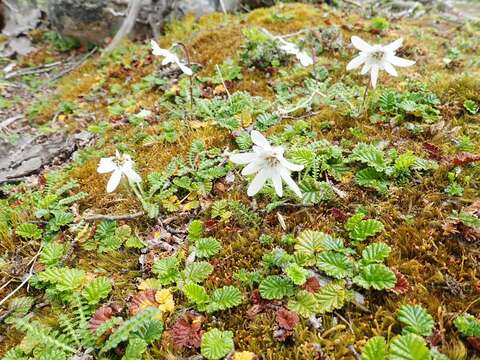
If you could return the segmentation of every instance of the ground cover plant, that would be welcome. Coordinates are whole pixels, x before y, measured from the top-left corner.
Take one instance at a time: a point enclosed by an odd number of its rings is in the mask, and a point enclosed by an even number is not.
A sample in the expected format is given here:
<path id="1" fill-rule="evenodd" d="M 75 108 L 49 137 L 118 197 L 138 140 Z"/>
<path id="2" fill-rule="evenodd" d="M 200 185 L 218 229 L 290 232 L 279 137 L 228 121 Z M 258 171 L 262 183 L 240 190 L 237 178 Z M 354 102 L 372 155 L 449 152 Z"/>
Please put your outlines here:
<path id="1" fill-rule="evenodd" d="M 0 98 L 0 110 L 26 110 L 29 128 L 42 134 L 89 134 L 89 140 L 64 159 L 53 161 L 38 174 L 0 184 L 0 355 L 3 360 L 50 359 L 268 359 L 459 360 L 480 358 L 480 249 L 480 23 L 454 23 L 433 15 L 394 19 L 367 16 L 353 5 L 338 7 L 293 3 L 282 4 L 234 15 L 214 13 L 198 19 L 189 16 L 167 25 L 164 35 L 152 42 L 124 42 L 109 54 L 92 56 L 57 82 L 37 85 L 28 74 L 16 81 L 35 94 L 40 85 L 49 88 L 25 101 Z M 55 46 L 58 36 L 50 33 L 40 39 L 42 50 L 22 60 L 20 67 L 31 67 L 83 50 Z M 1 138 L 14 143 L 16 135 L 0 125 Z"/>

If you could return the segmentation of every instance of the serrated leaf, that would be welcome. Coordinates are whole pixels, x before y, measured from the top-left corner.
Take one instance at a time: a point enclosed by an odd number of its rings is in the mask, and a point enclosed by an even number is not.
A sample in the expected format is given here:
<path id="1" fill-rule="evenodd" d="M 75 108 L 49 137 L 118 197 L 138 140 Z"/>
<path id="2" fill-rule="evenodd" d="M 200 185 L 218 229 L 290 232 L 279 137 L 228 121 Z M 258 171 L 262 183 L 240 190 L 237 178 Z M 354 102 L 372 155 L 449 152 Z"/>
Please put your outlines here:
<path id="1" fill-rule="evenodd" d="M 205 333 L 202 337 L 201 344 L 201 354 L 209 360 L 216 360 L 220 359 L 224 357 L 234 349 L 233 334 L 231 331 L 221 331 L 215 328 Z"/>
<path id="2" fill-rule="evenodd" d="M 303 285 L 306 281 L 308 277 L 309 273 L 308 270 L 307 270 L 295 263 L 291 263 L 285 268 L 285 272 L 286 274 L 292 281 L 295 285 Z"/>
<path id="3" fill-rule="evenodd" d="M 19 225 L 16 229 L 15 233 L 19 236 L 20 236 L 26 239 L 37 240 L 41 238 L 42 236 L 42 230 L 35 224 L 28 223 L 24 223 L 24 224 Z"/>
<path id="4" fill-rule="evenodd" d="M 365 345 L 362 352 L 361 360 L 386 360 L 387 352 L 387 345 L 384 337 L 380 336 L 376 336 L 369 339 Z"/>
<path id="5" fill-rule="evenodd" d="M 314 295 L 306 290 L 301 290 L 296 294 L 295 298 L 289 300 L 288 304 L 288 308 L 293 311 L 305 318 L 309 318 L 311 316 L 315 314 L 317 307 L 317 302 Z"/>
<path id="6" fill-rule="evenodd" d="M 387 163 L 384 152 L 376 147 L 375 145 L 371 144 L 359 143 L 352 151 L 349 159 L 361 162 L 371 167 L 380 172 L 382 172 L 386 170 L 388 164 Z"/>
<path id="7" fill-rule="evenodd" d="M 240 305 L 242 302 L 243 298 L 242 294 L 239 289 L 233 286 L 224 286 L 223 288 L 217 289 L 212 294 L 210 303 L 207 307 L 207 312 L 211 313 L 219 310 L 223 310 L 231 308 Z"/>
<path id="8" fill-rule="evenodd" d="M 331 243 L 332 237 L 322 232 L 309 230 L 305 230 L 296 238 L 295 251 L 298 252 L 303 253 L 309 256 L 311 260 L 305 265 L 312 265 L 316 262 L 314 256 L 318 253 L 327 249 L 325 248 Z"/>
<path id="9" fill-rule="evenodd" d="M 403 305 L 400 309 L 398 315 L 398 319 L 404 326 L 402 332 L 405 333 L 413 333 L 422 336 L 428 336 L 432 334 L 434 323 L 433 317 L 420 305 Z"/>
<path id="10" fill-rule="evenodd" d="M 345 224 L 345 228 L 349 233 L 349 237 L 353 240 L 359 241 L 363 241 L 381 231 L 383 231 L 384 227 L 382 223 L 377 220 L 373 219 L 363 220 L 364 215 L 362 213 L 358 213 L 349 218 Z"/>
<path id="11" fill-rule="evenodd" d="M 348 292 L 345 287 L 345 281 L 333 281 L 320 288 L 318 292 L 314 294 L 317 304 L 317 313 L 324 314 L 343 307 L 347 299 Z"/>
<path id="12" fill-rule="evenodd" d="M 302 192 L 302 202 L 305 204 L 317 204 L 323 201 L 325 202 L 333 200 L 336 196 L 336 195 L 331 186 L 326 182 L 319 182 L 311 177 L 307 177 L 301 181 L 299 185 Z"/>
<path id="13" fill-rule="evenodd" d="M 205 288 L 197 284 L 193 283 L 188 283 L 183 286 L 182 291 L 189 300 L 194 303 L 198 305 L 200 305 L 204 304 L 208 302 L 210 298 L 205 289 Z"/>
<path id="14" fill-rule="evenodd" d="M 348 259 L 346 255 L 332 251 L 327 251 L 318 255 L 316 264 L 319 270 L 323 271 L 329 276 L 339 279 L 353 276 L 353 263 Z"/>
<path id="15" fill-rule="evenodd" d="M 203 281 L 208 278 L 208 277 L 213 271 L 213 266 L 209 263 L 205 261 L 199 262 L 194 262 L 187 265 L 183 271 L 183 275 L 186 282 L 191 282 L 198 283 Z"/>
<path id="16" fill-rule="evenodd" d="M 143 353 L 146 351 L 147 347 L 147 343 L 142 339 L 138 337 L 132 337 L 129 341 L 125 353 L 122 358 L 122 360 L 141 360 L 143 357 Z"/>
<path id="17" fill-rule="evenodd" d="M 221 247 L 220 242 L 214 238 L 212 237 L 208 237 L 210 238 L 202 238 L 197 240 L 195 244 L 195 248 L 196 256 L 202 258 L 208 258 L 212 256 L 217 254 L 220 251 Z"/>
<path id="18" fill-rule="evenodd" d="M 388 193 L 389 182 L 384 175 L 384 174 L 377 171 L 373 168 L 367 168 L 358 171 L 355 176 L 356 183 L 361 186 L 376 189 L 379 193 L 384 194 Z"/>
<path id="19" fill-rule="evenodd" d="M 82 293 L 83 297 L 87 300 L 88 304 L 95 305 L 99 303 L 100 301 L 108 296 L 112 289 L 112 282 L 109 278 L 101 276 L 94 279 L 84 288 Z"/>
<path id="20" fill-rule="evenodd" d="M 406 335 L 400 335 L 393 338 L 390 343 L 388 355 L 388 360 L 430 360 L 430 353 L 426 345 L 424 340 L 419 336 L 415 334 L 408 334 Z"/>
<path id="21" fill-rule="evenodd" d="M 389 268 L 382 264 L 371 264 L 362 267 L 358 275 L 353 278 L 353 282 L 358 285 L 366 289 L 373 288 L 377 290 L 389 289 L 394 287 L 396 283 L 396 277 L 394 273 Z"/>
<path id="22" fill-rule="evenodd" d="M 259 289 L 261 296 L 265 299 L 271 300 L 275 299 L 279 300 L 286 296 L 292 295 L 293 291 L 293 285 L 291 281 L 287 278 L 283 276 L 276 275 L 272 275 L 267 277 L 260 282 Z"/>
<path id="23" fill-rule="evenodd" d="M 471 314 L 466 313 L 462 315 L 455 318 L 454 323 L 455 327 L 465 336 L 480 337 L 480 321 Z"/>
<path id="24" fill-rule="evenodd" d="M 172 283 L 176 281 L 179 277 L 180 273 L 178 267 L 179 266 L 177 256 L 171 256 L 166 258 L 162 259 L 156 261 L 152 267 L 152 272 L 157 274 L 158 278 L 162 285 L 167 285 Z"/>
<path id="25" fill-rule="evenodd" d="M 189 224 L 188 231 L 188 236 L 190 240 L 196 240 L 201 238 L 203 233 L 203 222 L 200 220 L 194 220 Z"/>
<path id="26" fill-rule="evenodd" d="M 64 255 L 65 248 L 63 244 L 60 244 L 52 242 L 50 243 L 46 243 L 43 247 L 40 256 L 40 261 L 43 265 L 50 266 L 55 266 L 60 262 Z"/>
<path id="27" fill-rule="evenodd" d="M 380 263 L 384 261 L 389 255 L 391 251 L 391 247 L 384 243 L 372 243 L 365 248 L 362 252 L 362 259 L 365 264 Z"/>

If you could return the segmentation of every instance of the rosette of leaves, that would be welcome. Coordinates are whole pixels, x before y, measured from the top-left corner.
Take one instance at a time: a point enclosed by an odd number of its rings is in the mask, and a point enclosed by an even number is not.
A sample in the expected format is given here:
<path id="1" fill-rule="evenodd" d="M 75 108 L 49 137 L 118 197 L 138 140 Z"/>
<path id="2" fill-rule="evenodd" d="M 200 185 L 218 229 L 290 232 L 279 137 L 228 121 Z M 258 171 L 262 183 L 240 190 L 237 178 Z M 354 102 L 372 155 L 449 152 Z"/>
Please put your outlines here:
<path id="1" fill-rule="evenodd" d="M 222 331 L 218 329 L 214 328 L 203 334 L 201 342 L 201 353 L 206 359 L 211 360 L 216 360 L 220 359 L 224 357 L 234 349 L 233 334 L 231 331 Z"/>
<path id="2" fill-rule="evenodd" d="M 247 28 L 242 32 L 246 39 L 246 43 L 242 47 L 242 51 L 240 54 L 240 59 L 243 64 L 244 65 L 249 68 L 255 68 L 262 70 L 273 67 L 278 67 L 287 63 L 289 59 L 289 55 L 280 49 L 278 41 L 273 39 L 256 28 Z"/>

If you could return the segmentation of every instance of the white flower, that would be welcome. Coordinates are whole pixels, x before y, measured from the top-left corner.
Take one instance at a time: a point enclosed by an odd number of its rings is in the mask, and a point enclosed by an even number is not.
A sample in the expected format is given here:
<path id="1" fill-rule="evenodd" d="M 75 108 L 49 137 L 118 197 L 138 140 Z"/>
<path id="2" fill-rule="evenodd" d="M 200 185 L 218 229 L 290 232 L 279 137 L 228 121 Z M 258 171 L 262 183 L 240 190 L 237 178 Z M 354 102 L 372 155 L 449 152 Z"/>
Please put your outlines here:
<path id="1" fill-rule="evenodd" d="M 360 74 L 364 75 L 370 71 L 371 75 L 371 83 L 374 89 L 377 83 L 378 75 L 379 70 L 384 70 L 393 76 L 398 76 L 397 72 L 393 66 L 403 67 L 407 67 L 415 64 L 415 61 L 413 61 L 401 58 L 395 55 L 396 50 L 402 46 L 403 39 L 401 38 L 387 45 L 370 45 L 360 38 L 354 35 L 350 40 L 356 49 L 360 50 L 360 54 L 348 63 L 347 70 L 355 69 L 364 64 Z"/>
<path id="2" fill-rule="evenodd" d="M 96 172 L 103 174 L 113 172 L 107 184 L 107 192 L 110 193 L 114 191 L 118 186 L 120 182 L 123 174 L 125 175 L 129 181 L 133 183 L 137 183 L 142 181 L 140 176 L 133 169 L 133 162 L 130 156 L 125 154 L 121 154 L 116 150 L 116 157 L 101 158 Z"/>
<path id="3" fill-rule="evenodd" d="M 293 164 L 285 159 L 283 155 L 285 149 L 280 146 L 271 146 L 267 140 L 260 132 L 253 130 L 251 133 L 251 138 L 254 144 L 253 151 L 248 153 L 234 154 L 230 156 L 230 160 L 237 164 L 249 164 L 241 171 L 242 175 L 250 175 L 256 173 L 256 175 L 250 184 L 247 191 L 248 196 L 254 196 L 264 185 L 267 180 L 271 179 L 276 192 L 278 196 L 282 197 L 283 193 L 282 180 L 286 183 L 295 194 L 300 197 L 302 196 L 300 189 L 291 176 L 291 171 L 299 171 L 303 169 L 302 165 Z"/>
<path id="4" fill-rule="evenodd" d="M 286 41 L 280 38 L 281 43 L 283 44 L 279 48 L 287 53 L 295 55 L 298 60 L 300 61 L 301 65 L 305 67 L 309 66 L 313 64 L 313 60 L 311 56 L 310 56 L 304 51 L 300 51 L 300 50 L 297 45 L 294 44 Z"/>
<path id="5" fill-rule="evenodd" d="M 175 63 L 182 71 L 186 75 L 190 76 L 194 73 L 193 72 L 190 68 L 182 63 L 177 55 L 166 49 L 162 49 L 156 41 L 152 40 L 151 41 L 152 53 L 156 56 L 163 56 L 164 58 L 162 62 L 162 65 L 166 65 L 171 63 Z"/>

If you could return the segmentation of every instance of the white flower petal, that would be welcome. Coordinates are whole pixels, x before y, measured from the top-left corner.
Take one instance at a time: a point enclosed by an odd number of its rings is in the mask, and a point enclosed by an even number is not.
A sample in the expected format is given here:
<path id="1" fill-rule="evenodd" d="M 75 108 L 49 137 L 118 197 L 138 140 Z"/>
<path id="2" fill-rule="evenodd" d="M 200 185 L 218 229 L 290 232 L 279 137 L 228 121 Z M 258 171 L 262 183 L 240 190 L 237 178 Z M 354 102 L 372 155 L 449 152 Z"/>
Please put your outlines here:
<path id="1" fill-rule="evenodd" d="M 385 61 L 383 64 L 383 67 L 386 72 L 393 76 L 398 76 L 398 74 L 396 70 L 389 62 Z"/>
<path id="2" fill-rule="evenodd" d="M 279 48 L 289 54 L 297 54 L 299 51 L 298 47 L 294 44 L 293 43 L 285 42 L 286 43 L 282 45 L 281 44 Z"/>
<path id="3" fill-rule="evenodd" d="M 307 53 L 302 51 L 295 55 L 300 62 L 302 66 L 306 67 L 312 65 L 313 65 L 314 62 L 312 57 L 307 54 Z"/>
<path id="4" fill-rule="evenodd" d="M 192 76 L 193 72 L 192 69 L 191 69 L 187 66 L 180 62 L 177 63 L 180 68 L 184 74 L 189 75 L 187 76 Z"/>
<path id="5" fill-rule="evenodd" d="M 153 55 L 158 56 L 170 57 L 168 56 L 172 54 L 171 53 L 169 50 L 161 48 L 157 42 L 153 40 L 151 40 L 150 45 L 151 43 L 152 51 Z"/>
<path id="6" fill-rule="evenodd" d="M 410 60 L 404 59 L 394 55 L 390 56 L 389 56 L 387 60 L 393 65 L 395 66 L 402 67 L 406 67 L 414 65 L 417 62 Z"/>
<path id="7" fill-rule="evenodd" d="M 283 156 L 279 156 L 278 159 L 281 165 L 291 171 L 300 171 L 305 167 L 302 165 L 292 163 L 284 158 Z"/>
<path id="8" fill-rule="evenodd" d="M 141 182 L 142 180 L 139 174 L 134 170 L 133 169 L 133 165 L 131 162 L 127 162 L 122 168 L 122 172 L 126 175 L 129 181 L 135 183 Z"/>
<path id="9" fill-rule="evenodd" d="M 302 197 L 302 194 L 300 189 L 293 179 L 291 178 L 290 173 L 287 169 L 283 168 L 281 168 L 279 172 L 281 177 L 290 188 L 298 197 Z"/>
<path id="10" fill-rule="evenodd" d="M 253 174 L 259 171 L 265 166 L 264 161 L 260 160 L 262 159 L 257 159 L 246 166 L 241 172 L 242 176 L 243 174 L 244 176 Z"/>
<path id="11" fill-rule="evenodd" d="M 378 77 L 379 69 L 378 65 L 374 64 L 371 69 L 371 84 L 373 88 L 376 88 Z"/>
<path id="12" fill-rule="evenodd" d="M 173 57 L 170 55 L 168 56 L 167 56 L 163 59 L 162 64 L 163 66 L 167 65 L 171 63 L 175 63 L 176 61 L 175 57 Z"/>
<path id="13" fill-rule="evenodd" d="M 360 55 L 351 60 L 347 65 L 346 70 L 348 71 L 357 68 L 364 63 L 367 59 L 367 55 L 363 54 L 360 54 Z"/>
<path id="14" fill-rule="evenodd" d="M 108 157 L 110 158 L 101 158 L 99 164 L 97 168 L 97 172 L 100 173 L 108 173 L 114 171 L 117 167 L 112 158 Z"/>
<path id="15" fill-rule="evenodd" d="M 254 196 L 264 185 L 266 181 L 270 176 L 270 171 L 267 169 L 262 169 L 255 177 L 248 187 L 247 194 L 249 196 Z"/>
<path id="16" fill-rule="evenodd" d="M 271 150 L 271 146 L 268 141 L 259 131 L 253 130 L 251 132 L 251 138 L 254 144 L 260 147 L 264 150 L 269 151 Z"/>
<path id="17" fill-rule="evenodd" d="M 258 155 L 256 153 L 250 152 L 248 153 L 244 153 L 234 154 L 230 155 L 230 161 L 237 164 L 247 164 L 253 161 L 258 158 Z"/>
<path id="18" fill-rule="evenodd" d="M 276 193 L 279 197 L 282 197 L 283 195 L 283 191 L 282 180 L 280 175 L 278 172 L 274 172 L 271 177 L 273 185 L 275 189 Z"/>
<path id="19" fill-rule="evenodd" d="M 365 63 L 361 71 L 361 75 L 364 75 L 370 71 L 372 65 L 371 62 L 368 61 L 368 58 L 366 63 L 365 61 Z"/>
<path id="20" fill-rule="evenodd" d="M 370 45 L 360 38 L 356 36 L 352 36 L 351 41 L 355 48 L 359 49 L 358 50 L 367 52 L 372 50 L 372 46 Z"/>
<path id="21" fill-rule="evenodd" d="M 384 51 L 389 52 L 393 52 L 395 51 L 402 46 L 403 40 L 403 38 L 399 38 L 398 40 L 394 41 L 391 43 L 383 47 Z"/>
<path id="22" fill-rule="evenodd" d="M 120 182 L 122 174 L 122 172 L 118 167 L 113 173 L 110 178 L 107 184 L 107 192 L 110 193 L 114 191 L 118 186 Z"/>

